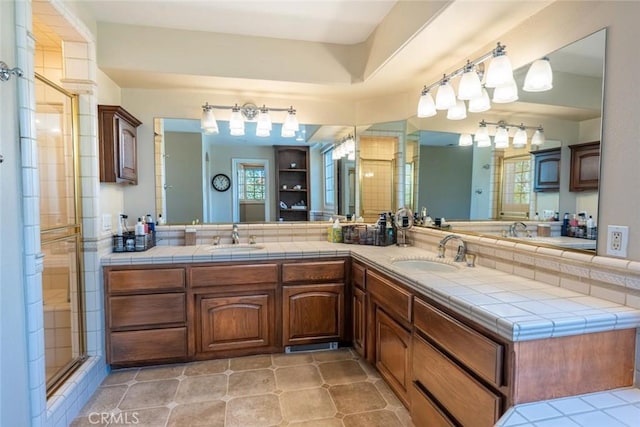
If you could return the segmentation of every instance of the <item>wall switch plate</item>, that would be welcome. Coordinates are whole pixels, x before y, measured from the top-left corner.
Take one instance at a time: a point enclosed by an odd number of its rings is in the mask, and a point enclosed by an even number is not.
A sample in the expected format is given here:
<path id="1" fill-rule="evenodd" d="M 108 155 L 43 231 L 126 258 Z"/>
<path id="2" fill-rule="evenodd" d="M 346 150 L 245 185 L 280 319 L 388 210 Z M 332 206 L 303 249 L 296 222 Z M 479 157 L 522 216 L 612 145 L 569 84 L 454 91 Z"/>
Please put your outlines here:
<path id="1" fill-rule="evenodd" d="M 112 228 L 112 215 L 110 214 L 103 214 L 102 217 L 102 231 L 106 232 L 111 230 Z"/>
<path id="2" fill-rule="evenodd" d="M 629 230 L 628 226 L 621 226 L 609 225 L 607 229 L 607 244 L 606 251 L 607 255 L 615 256 L 623 258 L 627 256 L 628 236 Z"/>

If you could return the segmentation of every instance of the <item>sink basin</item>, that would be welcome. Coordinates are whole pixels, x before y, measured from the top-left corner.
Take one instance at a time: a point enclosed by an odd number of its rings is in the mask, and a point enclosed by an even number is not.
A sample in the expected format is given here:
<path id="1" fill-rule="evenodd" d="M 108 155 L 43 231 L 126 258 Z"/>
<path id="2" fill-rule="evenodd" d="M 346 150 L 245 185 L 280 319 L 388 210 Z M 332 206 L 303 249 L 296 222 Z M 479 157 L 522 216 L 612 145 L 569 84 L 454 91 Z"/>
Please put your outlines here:
<path id="1" fill-rule="evenodd" d="M 214 252 L 218 251 L 222 251 L 227 250 L 225 251 L 242 252 L 247 252 L 259 250 L 264 249 L 264 245 L 252 244 L 224 244 L 222 245 L 213 245 L 206 248 L 206 250 Z"/>
<path id="2" fill-rule="evenodd" d="M 457 266 L 449 264 L 439 261 L 435 260 L 423 259 L 403 259 L 401 260 L 396 260 L 392 262 L 393 265 L 410 270 L 417 271 L 442 272 L 453 272 L 458 271 L 459 268 Z"/>

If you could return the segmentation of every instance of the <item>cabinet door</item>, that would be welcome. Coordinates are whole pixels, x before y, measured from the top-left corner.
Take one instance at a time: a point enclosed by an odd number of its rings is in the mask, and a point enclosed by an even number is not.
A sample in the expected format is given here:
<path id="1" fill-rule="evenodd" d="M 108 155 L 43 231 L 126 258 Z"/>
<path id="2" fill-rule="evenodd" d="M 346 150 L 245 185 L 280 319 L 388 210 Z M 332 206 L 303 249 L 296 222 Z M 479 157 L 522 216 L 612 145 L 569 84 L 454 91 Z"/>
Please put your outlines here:
<path id="1" fill-rule="evenodd" d="M 178 327 L 174 328 L 156 329 L 132 331 L 112 332 L 109 337 L 108 354 L 108 363 L 116 365 L 131 365 L 143 363 L 170 361 L 182 361 L 186 359 L 187 355 L 187 327 Z"/>
<path id="2" fill-rule="evenodd" d="M 408 391 L 411 384 L 411 334 L 383 311 L 378 307 L 375 312 L 375 364 L 378 369 L 387 382 L 407 407 L 408 405 Z"/>
<path id="3" fill-rule="evenodd" d="M 200 352 L 209 352 L 266 347 L 274 344 L 275 306 L 275 302 L 273 292 L 256 295 L 228 296 L 197 296 L 197 320 L 199 324 L 199 331 L 197 331 L 198 348 Z"/>
<path id="4" fill-rule="evenodd" d="M 306 344 L 339 340 L 343 339 L 344 323 L 344 284 L 315 284 L 311 285 L 305 285 L 283 286 L 283 345 Z"/>
<path id="5" fill-rule="evenodd" d="M 357 353 L 366 358 L 365 352 L 366 346 L 366 313 L 365 292 L 355 286 L 353 287 L 352 302 L 352 315 L 353 319 L 352 324 L 353 346 Z"/>
<path id="6" fill-rule="evenodd" d="M 571 152 L 570 190 L 571 191 L 597 190 L 599 181 L 600 159 L 600 145 L 598 141 L 593 143 L 583 144 L 570 146 Z"/>
<path id="7" fill-rule="evenodd" d="M 118 119 L 119 135 L 118 146 L 119 154 L 118 165 L 119 179 L 130 181 L 133 183 L 137 183 L 137 145 L 136 128 L 127 122 L 119 118 Z"/>
<path id="8" fill-rule="evenodd" d="M 534 152 L 532 153 L 534 158 L 534 184 L 533 188 L 535 192 L 554 191 L 558 191 L 560 186 L 560 165 L 561 149 L 552 149 Z"/>

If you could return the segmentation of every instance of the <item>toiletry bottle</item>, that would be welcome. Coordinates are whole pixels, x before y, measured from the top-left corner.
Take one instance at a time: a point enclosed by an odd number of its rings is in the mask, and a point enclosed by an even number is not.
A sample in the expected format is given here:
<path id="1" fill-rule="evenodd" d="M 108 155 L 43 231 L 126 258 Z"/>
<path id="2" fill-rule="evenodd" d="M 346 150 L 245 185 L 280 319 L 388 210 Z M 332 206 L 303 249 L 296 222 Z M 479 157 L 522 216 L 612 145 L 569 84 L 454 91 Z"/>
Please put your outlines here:
<path id="1" fill-rule="evenodd" d="M 141 217 L 139 217 L 135 227 L 135 234 L 136 236 L 140 236 L 145 234 L 144 227 L 144 225 Z"/>
<path id="2" fill-rule="evenodd" d="M 537 221 L 539 220 L 539 216 L 538 212 L 535 212 L 534 220 Z"/>
<path id="3" fill-rule="evenodd" d="M 590 215 L 586 222 L 586 236 L 584 236 L 588 239 L 595 239 L 594 226 L 594 222 L 592 216 Z"/>
<path id="4" fill-rule="evenodd" d="M 144 234 L 148 234 L 149 232 L 148 225 L 146 221 L 146 217 L 144 215 L 141 217 L 141 221 L 144 229 Z"/>
<path id="5" fill-rule="evenodd" d="M 117 225 L 117 229 L 115 241 L 115 251 L 118 252 L 123 252 L 124 250 L 125 243 L 124 241 L 122 221 L 122 217 L 121 216 L 118 220 Z"/>
<path id="6" fill-rule="evenodd" d="M 564 215 L 563 222 L 561 226 L 561 236 L 566 236 L 568 235 L 569 225 L 569 213 L 565 213 Z"/>
<path id="7" fill-rule="evenodd" d="M 148 227 L 148 231 L 149 233 L 153 233 L 155 230 L 155 223 L 151 215 L 152 214 L 147 214 L 146 219 L 146 223 Z"/>

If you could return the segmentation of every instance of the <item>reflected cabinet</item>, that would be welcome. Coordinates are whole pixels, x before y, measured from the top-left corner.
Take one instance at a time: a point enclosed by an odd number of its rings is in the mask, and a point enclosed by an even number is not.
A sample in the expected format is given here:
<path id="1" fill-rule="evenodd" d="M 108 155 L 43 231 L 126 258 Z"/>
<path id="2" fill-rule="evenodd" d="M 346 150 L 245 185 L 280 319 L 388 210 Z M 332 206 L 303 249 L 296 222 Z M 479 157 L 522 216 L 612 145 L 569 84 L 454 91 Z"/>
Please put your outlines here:
<path id="1" fill-rule="evenodd" d="M 592 142 L 590 143 L 574 145 L 570 146 L 571 152 L 570 190 L 571 191 L 578 191 L 597 190 L 599 182 L 600 156 L 600 142 Z"/>
<path id="2" fill-rule="evenodd" d="M 309 149 L 305 146 L 275 146 L 276 178 L 276 186 L 278 196 L 276 200 L 276 218 L 285 221 L 309 221 Z"/>

